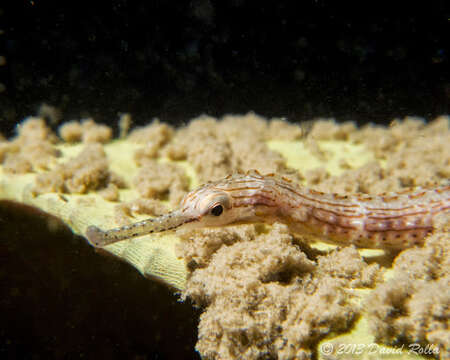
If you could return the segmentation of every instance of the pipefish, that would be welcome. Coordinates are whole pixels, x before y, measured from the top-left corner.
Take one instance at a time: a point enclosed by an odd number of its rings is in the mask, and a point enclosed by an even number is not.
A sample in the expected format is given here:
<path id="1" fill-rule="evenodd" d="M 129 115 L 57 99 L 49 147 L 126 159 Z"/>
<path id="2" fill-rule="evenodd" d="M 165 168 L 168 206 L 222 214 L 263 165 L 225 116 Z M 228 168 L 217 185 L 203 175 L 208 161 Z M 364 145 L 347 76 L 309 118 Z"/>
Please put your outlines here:
<path id="1" fill-rule="evenodd" d="M 429 189 L 418 188 L 398 193 L 383 194 L 374 196 L 363 194 L 343 195 L 320 192 L 297 185 L 288 179 L 274 174 L 262 175 L 253 169 L 245 174 L 235 174 L 218 181 L 210 182 L 187 194 L 183 199 L 178 209 L 161 216 L 104 231 L 95 226 L 88 226 L 86 235 L 91 244 L 97 247 L 101 247 L 123 240 L 152 233 L 162 232 L 184 227 L 194 228 L 215 227 L 245 223 L 269 223 L 279 222 L 287 224 L 291 231 L 307 238 L 317 238 L 325 242 L 342 245 L 354 245 L 361 248 L 402 249 L 422 244 L 426 236 L 434 230 L 436 216 L 450 209 L 450 185 Z"/>

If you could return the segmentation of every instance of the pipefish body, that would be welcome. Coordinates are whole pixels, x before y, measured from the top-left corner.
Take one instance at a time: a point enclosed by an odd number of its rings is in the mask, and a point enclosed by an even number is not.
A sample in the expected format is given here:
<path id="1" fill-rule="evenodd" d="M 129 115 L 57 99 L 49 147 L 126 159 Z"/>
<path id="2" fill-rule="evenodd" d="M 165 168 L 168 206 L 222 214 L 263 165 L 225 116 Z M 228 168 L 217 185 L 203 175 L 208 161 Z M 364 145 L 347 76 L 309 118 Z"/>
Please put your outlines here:
<path id="1" fill-rule="evenodd" d="M 181 202 L 179 209 L 164 215 L 104 231 L 95 226 L 88 226 L 86 235 L 90 243 L 98 248 L 123 240 L 152 233 L 168 231 L 183 227 L 199 228 L 204 227 L 217 227 L 235 224 L 260 222 L 270 224 L 278 222 L 287 224 L 292 232 L 308 237 L 317 238 L 325 242 L 342 245 L 354 245 L 361 248 L 402 249 L 422 244 L 426 236 L 434 230 L 436 216 L 450 209 L 450 185 L 429 189 L 418 188 L 403 192 L 372 196 L 363 194 L 347 195 L 324 193 L 296 185 L 288 179 L 272 174 L 263 176 L 253 169 L 245 174 L 231 175 L 222 180 L 210 182 L 187 194 Z"/>

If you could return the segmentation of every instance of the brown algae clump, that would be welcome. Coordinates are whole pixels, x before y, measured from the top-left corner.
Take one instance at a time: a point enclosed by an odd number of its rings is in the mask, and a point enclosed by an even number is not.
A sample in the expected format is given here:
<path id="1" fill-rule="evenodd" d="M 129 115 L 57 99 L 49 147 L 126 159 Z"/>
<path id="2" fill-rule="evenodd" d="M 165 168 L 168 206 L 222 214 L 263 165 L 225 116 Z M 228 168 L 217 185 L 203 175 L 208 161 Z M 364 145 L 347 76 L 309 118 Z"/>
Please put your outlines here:
<path id="1" fill-rule="evenodd" d="M 262 356 L 284 359 L 301 358 L 312 358 L 315 344 L 330 332 L 347 331 L 361 310 L 351 290 L 358 286 L 373 286 L 378 279 L 379 265 L 366 265 L 355 248 L 350 247 L 310 260 L 295 244 L 285 225 L 277 224 L 268 232 L 259 233 L 254 225 L 248 225 L 245 230 L 226 229 L 195 235 L 184 248 L 184 255 L 198 266 L 189 277 L 184 297 L 189 297 L 206 307 L 200 318 L 198 351 L 207 358 L 228 359 L 246 358 L 256 359 Z M 197 239 L 200 243 L 218 250 L 213 252 L 198 248 Z M 222 247 L 217 244 L 217 239 L 222 239 Z"/>

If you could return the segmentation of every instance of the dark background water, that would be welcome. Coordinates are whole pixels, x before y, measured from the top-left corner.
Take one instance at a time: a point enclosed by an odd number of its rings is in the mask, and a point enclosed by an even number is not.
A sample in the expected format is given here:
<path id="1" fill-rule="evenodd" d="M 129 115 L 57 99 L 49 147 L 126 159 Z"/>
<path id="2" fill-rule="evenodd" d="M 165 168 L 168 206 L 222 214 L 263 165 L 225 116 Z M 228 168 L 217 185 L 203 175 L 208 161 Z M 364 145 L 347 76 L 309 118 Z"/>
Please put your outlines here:
<path id="1" fill-rule="evenodd" d="M 0 202 L 0 359 L 185 359 L 196 358 L 195 347 L 199 312 L 188 302 L 180 303 L 177 296 L 164 285 L 144 278 L 134 268 L 112 256 L 102 256 L 94 251 L 83 238 L 75 235 L 59 221 L 33 208 L 5 201 Z"/>
<path id="2" fill-rule="evenodd" d="M 22 118 L 36 112 L 43 102 L 61 109 L 63 121 L 88 117 L 115 126 L 120 113 L 130 112 L 136 124 L 144 124 L 154 117 L 177 125 L 203 113 L 218 116 L 228 113 L 245 113 L 251 110 L 261 115 L 286 117 L 292 121 L 309 120 L 316 117 L 334 117 L 341 121 L 389 123 L 393 118 L 415 115 L 429 119 L 449 112 L 449 13 L 444 1 L 411 2 L 373 1 L 346 2 L 330 1 L 220 1 L 204 0 L 184 1 L 118 0 L 85 2 L 81 1 L 5 0 L 0 7 L 0 131 L 9 136 Z M 163 286 L 145 279 L 128 265 L 95 253 L 82 238 L 74 237 L 65 227 L 51 232 L 46 216 L 2 201 L 0 210 L 0 357 L 11 359 L 187 359 L 195 357 L 196 327 L 199 313 L 188 304 L 178 304 L 176 295 Z"/>
<path id="3" fill-rule="evenodd" d="M 130 112 L 137 123 L 142 125 L 154 117 L 173 123 L 183 123 L 202 113 L 218 116 L 228 113 L 245 113 L 251 110 L 266 116 L 283 116 L 293 121 L 307 120 L 320 116 L 364 122 L 389 122 L 395 117 L 414 115 L 430 118 L 449 112 L 449 13 L 444 1 L 409 2 L 375 1 L 250 1 L 242 0 L 220 1 L 204 0 L 182 1 L 120 0 L 84 2 L 80 1 L 9 0 L 2 7 L 1 53 L 6 57 L 6 65 L 0 67 L 4 89 L 0 96 L 0 115 L 3 131 L 9 131 L 22 117 L 35 113 L 42 101 L 61 109 L 65 120 L 91 116 L 97 121 L 116 125 L 119 113 Z"/>

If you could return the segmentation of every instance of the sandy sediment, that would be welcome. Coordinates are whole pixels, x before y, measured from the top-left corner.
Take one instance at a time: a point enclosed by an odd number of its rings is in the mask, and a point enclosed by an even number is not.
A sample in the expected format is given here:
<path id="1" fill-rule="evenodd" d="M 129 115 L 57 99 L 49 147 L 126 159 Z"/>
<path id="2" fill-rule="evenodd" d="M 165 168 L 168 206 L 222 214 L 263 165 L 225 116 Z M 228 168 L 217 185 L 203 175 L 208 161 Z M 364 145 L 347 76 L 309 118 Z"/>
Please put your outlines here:
<path id="1" fill-rule="evenodd" d="M 112 129 L 107 126 L 95 123 L 92 119 L 86 119 L 80 122 L 76 121 L 71 121 L 64 124 L 59 127 L 59 136 L 65 141 L 69 143 L 74 143 L 78 142 L 87 143 L 106 143 L 112 139 Z"/>
<path id="2" fill-rule="evenodd" d="M 210 251 L 199 250 L 189 255 L 193 271 L 184 294 L 206 308 L 200 319 L 198 351 L 208 358 L 244 358 L 255 359 L 263 356 L 282 359 L 309 358 L 313 356 L 313 345 L 322 337 L 332 332 L 346 331 L 358 316 L 360 308 L 352 292 L 355 287 L 374 286 L 379 278 L 379 264 L 366 265 L 356 249 L 349 247 L 310 259 L 297 245 L 285 226 L 277 223 L 271 230 L 265 232 L 252 225 L 238 230 L 224 229 L 214 234 L 209 233 L 201 243 L 206 248 L 218 249 Z M 225 241 L 219 246 L 217 236 Z M 190 249 L 198 249 L 198 243 Z"/>
<path id="3" fill-rule="evenodd" d="M 371 329 L 377 340 L 385 343 L 394 344 L 403 343 L 414 344 L 421 344 L 424 349 L 428 343 L 439 349 L 442 359 L 450 358 L 450 335 L 448 326 L 450 321 L 450 225 L 447 219 L 446 224 L 435 234 L 427 239 L 425 245 L 421 248 L 414 248 L 403 251 L 395 260 L 393 267 L 393 277 L 378 286 L 368 297 L 365 304 L 369 316 Z"/>
<path id="4" fill-rule="evenodd" d="M 316 358 L 316 344 L 326 336 L 348 331 L 359 317 L 367 316 L 372 331 L 379 342 L 392 345 L 414 342 L 439 345 L 442 358 L 448 356 L 450 308 L 449 239 L 447 216 L 423 247 L 404 250 L 391 262 L 366 257 L 353 247 L 319 250 L 306 244 L 301 236 L 294 237 L 282 223 L 269 226 L 258 224 L 178 232 L 182 241 L 177 252 L 187 262 L 188 280 L 182 294 L 204 308 L 199 325 L 198 352 L 207 359 L 258 359 L 262 358 L 299 359 Z M 89 121 L 68 123 L 60 128 L 60 136 L 65 142 L 82 142 L 83 150 L 76 158 L 62 160 L 55 145 L 59 141 L 40 118 L 31 118 L 20 127 L 16 139 L 0 141 L 0 160 L 6 173 L 38 172 L 33 189 L 36 195 L 51 192 L 83 194 L 97 192 L 110 201 L 120 201 L 121 189 L 134 190 L 137 196 L 130 201 L 118 203 L 115 211 L 118 224 L 130 222 L 130 216 L 137 213 L 157 215 L 178 203 L 182 196 L 196 184 L 218 179 L 234 172 L 256 169 L 262 173 L 277 173 L 322 191 L 345 193 L 360 192 L 371 194 L 447 182 L 450 177 L 450 141 L 449 118 L 441 117 L 428 124 L 415 118 L 396 121 L 389 127 L 367 125 L 359 130 L 353 123 L 338 124 L 325 120 L 313 122 L 309 127 L 300 127 L 279 119 L 268 121 L 253 114 L 242 116 L 226 116 L 220 120 L 205 116 L 193 120 L 179 130 L 155 120 L 148 126 L 131 132 L 126 140 L 139 145 L 132 156 L 138 169 L 135 174 L 117 174 L 111 170 L 102 144 L 111 140 L 111 129 Z M 336 155 L 324 143 L 336 141 L 363 147 L 372 154 L 372 160 L 357 168 L 346 159 L 344 147 L 338 161 L 340 174 L 330 173 L 325 165 L 307 169 L 290 167 L 285 156 L 270 146 L 270 141 L 301 142 L 310 153 L 324 164 Z M 193 167 L 195 177 L 187 176 L 183 162 Z M 384 271 L 391 266 L 390 277 L 383 279 Z M 365 297 L 358 292 L 366 289 L 370 295 Z"/>

